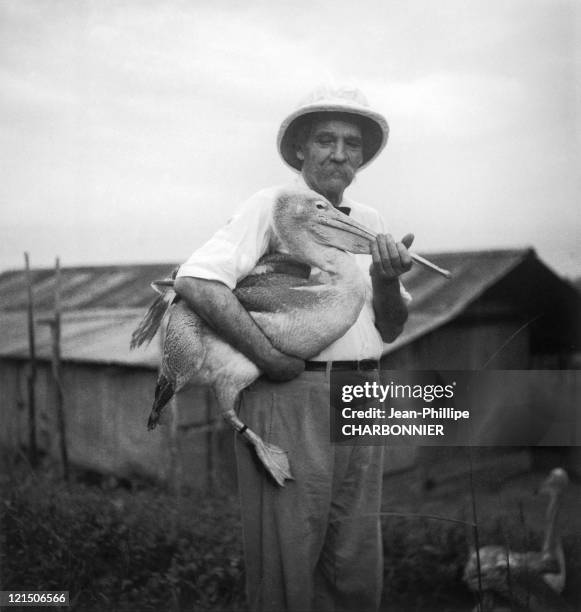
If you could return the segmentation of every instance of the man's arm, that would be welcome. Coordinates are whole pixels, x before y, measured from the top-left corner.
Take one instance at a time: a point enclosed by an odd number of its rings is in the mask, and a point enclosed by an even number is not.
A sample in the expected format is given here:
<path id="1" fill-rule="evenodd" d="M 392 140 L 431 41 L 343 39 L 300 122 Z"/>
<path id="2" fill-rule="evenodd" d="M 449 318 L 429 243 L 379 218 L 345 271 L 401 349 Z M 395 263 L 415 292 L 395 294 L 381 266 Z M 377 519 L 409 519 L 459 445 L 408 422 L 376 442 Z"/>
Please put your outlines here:
<path id="1" fill-rule="evenodd" d="M 408 249 L 411 245 L 414 238 L 413 234 L 408 234 L 399 242 L 395 242 L 391 235 L 379 234 L 376 239 L 371 245 L 371 251 L 373 262 L 370 269 L 373 291 L 373 303 L 376 319 L 375 324 L 385 342 L 393 342 L 401 333 L 408 316 L 407 305 L 400 292 L 399 276 L 411 269 L 412 262 Z"/>
<path id="2" fill-rule="evenodd" d="M 281 381 L 292 380 L 304 370 L 304 360 L 287 355 L 275 349 L 264 334 L 228 287 L 221 282 L 191 277 L 177 277 L 174 288 L 177 294 L 223 338 L 252 361 L 272 380 Z"/>

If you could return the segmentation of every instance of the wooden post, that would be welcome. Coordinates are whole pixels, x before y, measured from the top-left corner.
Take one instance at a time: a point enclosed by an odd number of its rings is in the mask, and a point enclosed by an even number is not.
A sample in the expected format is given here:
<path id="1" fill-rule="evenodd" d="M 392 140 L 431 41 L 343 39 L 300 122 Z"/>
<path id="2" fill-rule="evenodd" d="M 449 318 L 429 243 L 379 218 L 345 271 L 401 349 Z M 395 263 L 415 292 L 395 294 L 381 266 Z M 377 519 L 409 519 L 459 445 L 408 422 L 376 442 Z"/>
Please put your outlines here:
<path id="1" fill-rule="evenodd" d="M 28 325 L 29 354 L 30 365 L 28 377 L 28 393 L 29 437 L 29 460 L 32 467 L 37 467 L 38 459 L 36 432 L 35 386 L 37 373 L 35 343 L 34 314 L 33 291 L 33 281 L 30 268 L 29 253 L 24 253 L 25 260 L 26 276 L 28 299 L 27 309 Z"/>
<path id="2" fill-rule="evenodd" d="M 55 400 L 59 437 L 60 452 L 63 469 L 63 477 L 67 483 L 69 479 L 69 471 L 68 454 L 66 440 L 66 423 L 64 409 L 64 391 L 62 381 L 61 358 L 61 278 L 60 261 L 57 256 L 55 267 L 54 319 L 51 326 L 52 338 L 52 371 L 54 384 Z"/>
<path id="3" fill-rule="evenodd" d="M 207 471 L 206 480 L 206 492 L 211 495 L 215 489 L 215 453 L 214 449 L 215 445 L 215 428 L 211 424 L 213 416 L 213 408 L 212 404 L 214 400 L 214 394 L 208 390 L 205 392 L 206 410 L 205 418 L 208 429 L 206 436 L 206 467 Z"/>
<path id="4" fill-rule="evenodd" d="M 171 479 L 171 489 L 179 500 L 182 482 L 182 464 L 180 454 L 179 423 L 179 412 L 176 395 L 169 400 L 168 407 L 170 415 L 169 424 L 170 463 Z"/>

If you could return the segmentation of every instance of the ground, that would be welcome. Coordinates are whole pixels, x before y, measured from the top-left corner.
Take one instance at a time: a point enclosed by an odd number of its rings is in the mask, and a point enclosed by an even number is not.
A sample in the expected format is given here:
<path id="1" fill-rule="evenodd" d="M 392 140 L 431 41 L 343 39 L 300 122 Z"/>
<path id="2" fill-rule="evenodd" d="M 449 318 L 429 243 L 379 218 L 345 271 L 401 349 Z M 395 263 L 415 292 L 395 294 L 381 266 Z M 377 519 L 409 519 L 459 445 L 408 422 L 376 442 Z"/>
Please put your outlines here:
<path id="1" fill-rule="evenodd" d="M 66 486 L 54 470 L 30 472 L 24 462 L 1 474 L 0 534 L 3 589 L 70 589 L 73 610 L 116 610 L 127 612 L 154 610 L 247 611 L 243 593 L 244 571 L 237 500 L 234 494 L 210 494 L 194 491 L 169 492 L 146 484 L 123 482 L 109 478 L 80 482 L 80 474 Z M 473 498 L 477 514 L 480 545 L 506 543 L 514 550 L 539 550 L 542 538 L 546 500 L 535 492 L 551 468 L 550 462 L 540 467 L 531 461 L 530 451 L 468 453 L 467 449 L 453 449 L 440 456 L 425 450 L 418 465 L 386 476 L 382 519 L 385 556 L 385 586 L 381 612 L 395 611 L 458 612 L 472 609 L 476 600 L 460 580 L 473 538 Z M 568 568 L 567 584 L 563 596 L 573 610 L 581 609 L 581 483 L 572 473 L 559 520 Z"/>

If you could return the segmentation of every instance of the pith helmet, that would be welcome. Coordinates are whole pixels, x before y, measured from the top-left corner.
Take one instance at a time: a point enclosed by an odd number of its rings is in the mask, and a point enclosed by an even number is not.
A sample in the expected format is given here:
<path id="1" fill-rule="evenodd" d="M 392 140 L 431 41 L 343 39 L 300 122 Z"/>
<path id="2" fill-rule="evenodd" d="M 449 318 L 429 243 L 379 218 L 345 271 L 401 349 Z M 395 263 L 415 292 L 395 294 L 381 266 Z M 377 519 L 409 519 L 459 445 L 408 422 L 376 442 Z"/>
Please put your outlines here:
<path id="1" fill-rule="evenodd" d="M 277 142 L 279 152 L 285 162 L 294 169 L 300 171 L 302 163 L 296 156 L 296 139 L 298 130 L 307 117 L 314 114 L 327 113 L 341 113 L 355 116 L 361 128 L 363 137 L 363 162 L 360 169 L 368 165 L 380 152 L 388 141 L 389 127 L 386 119 L 382 114 L 371 109 L 366 98 L 360 90 L 348 87 L 334 88 L 322 86 L 312 92 L 301 102 L 296 110 L 283 120 L 278 133 Z"/>

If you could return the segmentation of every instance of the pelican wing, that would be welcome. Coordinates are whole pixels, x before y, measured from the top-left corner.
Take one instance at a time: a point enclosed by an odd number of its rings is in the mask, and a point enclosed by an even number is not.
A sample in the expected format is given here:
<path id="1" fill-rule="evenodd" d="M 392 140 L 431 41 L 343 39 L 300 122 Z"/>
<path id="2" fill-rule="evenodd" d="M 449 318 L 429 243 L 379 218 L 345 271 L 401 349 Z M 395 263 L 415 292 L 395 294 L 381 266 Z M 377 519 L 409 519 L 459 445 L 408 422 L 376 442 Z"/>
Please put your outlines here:
<path id="1" fill-rule="evenodd" d="M 280 351 L 307 359 L 317 354 L 345 333 L 357 319 L 363 304 L 363 295 L 348 285 L 339 285 L 326 281 L 328 277 L 325 273 L 310 276 L 311 268 L 288 255 L 278 254 L 264 256 L 256 266 L 237 286 L 234 293 L 244 307 L 276 348 Z"/>
<path id="2" fill-rule="evenodd" d="M 290 288 L 309 284 L 310 267 L 285 254 L 270 254 L 261 258 L 253 270 L 238 283 L 234 291 L 237 298 L 248 312 L 277 312 L 280 308 L 280 299 L 285 299 L 285 294 Z"/>
<path id="3" fill-rule="evenodd" d="M 295 293 L 296 289 L 310 286 L 309 280 L 291 276 L 273 273 L 263 275 L 252 284 L 248 283 L 242 287 L 238 286 L 234 292 L 237 298 L 248 312 L 275 312 L 292 307 L 298 307 L 296 300 L 301 299 Z"/>

